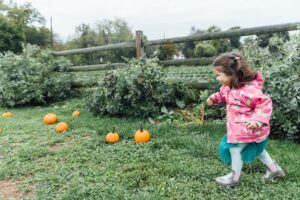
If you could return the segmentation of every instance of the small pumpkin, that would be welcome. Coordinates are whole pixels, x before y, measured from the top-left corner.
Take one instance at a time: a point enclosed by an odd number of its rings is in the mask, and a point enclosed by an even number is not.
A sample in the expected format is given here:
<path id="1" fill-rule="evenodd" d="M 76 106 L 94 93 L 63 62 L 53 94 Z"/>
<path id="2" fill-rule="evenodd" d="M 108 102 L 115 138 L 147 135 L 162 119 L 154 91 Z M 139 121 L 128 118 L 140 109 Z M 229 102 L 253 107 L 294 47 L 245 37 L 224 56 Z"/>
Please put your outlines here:
<path id="1" fill-rule="evenodd" d="M 55 128 L 56 131 L 60 133 L 66 132 L 68 129 L 68 124 L 64 122 L 61 122 L 57 124 Z"/>
<path id="2" fill-rule="evenodd" d="M 115 127 L 113 127 L 113 131 L 108 133 L 107 133 L 105 138 L 106 142 L 111 143 L 111 144 L 114 143 L 118 142 L 120 138 L 118 133 L 116 132 L 115 131 Z"/>
<path id="3" fill-rule="evenodd" d="M 72 113 L 72 117 L 79 117 L 80 116 L 80 112 L 76 110 L 77 111 L 73 111 Z"/>
<path id="4" fill-rule="evenodd" d="M 145 143 L 149 141 L 150 141 L 151 136 L 149 132 L 141 127 L 140 129 L 135 132 L 134 138 L 136 142 L 141 143 Z"/>
<path id="5" fill-rule="evenodd" d="M 56 122 L 58 119 L 57 115 L 56 115 L 53 113 L 49 113 L 45 115 L 43 119 L 43 123 L 48 125 L 56 123 Z"/>
<path id="6" fill-rule="evenodd" d="M 14 115 L 10 112 L 5 112 L 1 115 L 4 117 L 12 117 Z"/>

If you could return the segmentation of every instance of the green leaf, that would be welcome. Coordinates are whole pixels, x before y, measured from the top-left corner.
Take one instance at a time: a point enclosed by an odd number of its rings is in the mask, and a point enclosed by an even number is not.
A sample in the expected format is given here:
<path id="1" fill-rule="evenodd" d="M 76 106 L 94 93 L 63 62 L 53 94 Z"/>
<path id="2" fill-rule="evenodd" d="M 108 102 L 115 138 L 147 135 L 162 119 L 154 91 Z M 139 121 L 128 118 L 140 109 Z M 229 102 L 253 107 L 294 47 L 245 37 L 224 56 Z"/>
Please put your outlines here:
<path id="1" fill-rule="evenodd" d="M 186 105 L 184 101 L 176 100 L 176 104 L 179 108 L 183 109 Z"/>
<path id="2" fill-rule="evenodd" d="M 150 117 L 149 116 L 148 120 L 150 123 L 154 125 L 155 123 L 155 121 Z"/>
<path id="3" fill-rule="evenodd" d="M 168 108 L 167 110 L 166 106 L 162 106 L 161 108 L 161 112 L 167 114 L 168 114 Z"/>

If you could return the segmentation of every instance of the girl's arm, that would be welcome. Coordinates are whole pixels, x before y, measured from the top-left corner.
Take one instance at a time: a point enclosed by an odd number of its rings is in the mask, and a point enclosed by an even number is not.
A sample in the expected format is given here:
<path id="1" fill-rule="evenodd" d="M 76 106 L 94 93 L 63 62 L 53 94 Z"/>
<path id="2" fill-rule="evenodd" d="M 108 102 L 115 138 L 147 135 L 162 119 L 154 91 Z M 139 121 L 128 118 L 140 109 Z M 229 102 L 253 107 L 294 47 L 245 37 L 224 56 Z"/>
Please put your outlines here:
<path id="1" fill-rule="evenodd" d="M 223 87 L 221 87 L 220 91 L 212 94 L 212 95 L 209 96 L 209 100 L 210 98 L 213 102 L 213 104 L 227 103 L 226 102 L 225 96 L 224 94 L 222 90 L 223 90 Z"/>

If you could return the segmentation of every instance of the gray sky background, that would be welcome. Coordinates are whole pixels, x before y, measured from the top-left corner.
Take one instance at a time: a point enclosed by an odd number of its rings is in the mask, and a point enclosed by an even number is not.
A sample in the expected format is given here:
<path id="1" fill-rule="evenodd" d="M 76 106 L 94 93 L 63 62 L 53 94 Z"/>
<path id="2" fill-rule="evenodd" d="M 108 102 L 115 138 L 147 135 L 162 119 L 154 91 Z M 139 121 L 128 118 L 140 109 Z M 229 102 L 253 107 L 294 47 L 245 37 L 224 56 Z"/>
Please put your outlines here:
<path id="1" fill-rule="evenodd" d="M 199 29 L 205 29 L 212 25 L 216 25 L 225 30 L 231 27 L 239 25 L 243 28 L 276 24 L 295 22 L 300 21 L 300 0 L 202 0 L 106 0 L 12 0 L 19 5 L 29 1 L 47 20 L 47 27 L 50 27 L 50 16 L 53 20 L 53 29 L 55 33 L 59 34 L 60 38 L 65 41 L 74 37 L 75 31 L 75 27 L 82 23 L 87 23 L 92 25 L 97 21 L 108 19 L 112 20 L 116 18 L 121 18 L 127 21 L 133 32 L 137 30 L 142 30 L 149 40 L 183 36 L 190 34 L 190 28 L 194 26 Z"/>

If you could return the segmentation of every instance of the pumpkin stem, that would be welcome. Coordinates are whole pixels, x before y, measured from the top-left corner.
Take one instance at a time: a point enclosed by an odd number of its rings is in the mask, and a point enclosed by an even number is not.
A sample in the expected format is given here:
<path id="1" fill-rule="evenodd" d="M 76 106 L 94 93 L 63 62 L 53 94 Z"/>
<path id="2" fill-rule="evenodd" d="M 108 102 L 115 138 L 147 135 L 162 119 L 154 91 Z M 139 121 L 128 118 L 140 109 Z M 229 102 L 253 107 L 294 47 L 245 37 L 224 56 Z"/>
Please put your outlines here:
<path id="1" fill-rule="evenodd" d="M 113 126 L 113 129 L 112 133 L 115 133 L 115 126 Z"/>
<path id="2" fill-rule="evenodd" d="M 140 131 L 143 132 L 143 125 L 140 126 Z"/>

